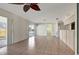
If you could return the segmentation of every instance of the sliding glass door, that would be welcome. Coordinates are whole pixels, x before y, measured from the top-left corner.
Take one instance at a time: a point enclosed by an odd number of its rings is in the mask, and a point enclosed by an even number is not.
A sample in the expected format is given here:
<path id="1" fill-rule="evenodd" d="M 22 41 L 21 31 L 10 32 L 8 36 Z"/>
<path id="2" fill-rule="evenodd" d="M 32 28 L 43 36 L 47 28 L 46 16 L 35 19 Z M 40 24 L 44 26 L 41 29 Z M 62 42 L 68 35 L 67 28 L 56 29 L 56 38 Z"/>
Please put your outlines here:
<path id="1" fill-rule="evenodd" d="M 5 17 L 0 16 L 0 48 L 1 48 L 7 45 L 7 18 Z"/>

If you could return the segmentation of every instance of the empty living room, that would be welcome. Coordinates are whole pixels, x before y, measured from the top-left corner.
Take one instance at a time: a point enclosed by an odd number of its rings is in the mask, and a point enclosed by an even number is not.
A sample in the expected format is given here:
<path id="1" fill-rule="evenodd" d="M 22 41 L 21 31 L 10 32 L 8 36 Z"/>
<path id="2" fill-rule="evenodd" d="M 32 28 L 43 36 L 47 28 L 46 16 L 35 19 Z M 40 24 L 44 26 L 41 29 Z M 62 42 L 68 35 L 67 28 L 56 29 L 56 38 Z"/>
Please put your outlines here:
<path id="1" fill-rule="evenodd" d="M 77 17 L 76 13 L 77 9 L 76 5 L 78 4 L 74 3 L 0 3 L 0 55 L 75 55 L 76 51 L 76 44 L 75 46 L 76 38 L 76 17 Z"/>

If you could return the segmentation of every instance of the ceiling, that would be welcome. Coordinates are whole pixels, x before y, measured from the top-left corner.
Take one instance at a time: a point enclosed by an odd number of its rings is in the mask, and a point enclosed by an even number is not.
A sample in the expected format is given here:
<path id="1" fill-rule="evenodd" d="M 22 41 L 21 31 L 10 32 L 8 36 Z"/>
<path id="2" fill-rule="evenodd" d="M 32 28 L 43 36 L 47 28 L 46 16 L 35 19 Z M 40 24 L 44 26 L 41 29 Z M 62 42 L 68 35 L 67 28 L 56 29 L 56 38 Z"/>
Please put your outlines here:
<path id="1" fill-rule="evenodd" d="M 25 18 L 26 19 L 27 19 L 33 22 L 38 23 L 52 23 L 57 21 L 56 18 L 58 18 L 58 20 L 63 20 L 67 17 L 75 13 L 75 11 L 76 7 L 75 9 L 76 5 L 75 3 L 40 3 L 38 4 L 41 10 L 42 11 L 36 11 L 32 9 L 31 9 L 25 13 L 23 10 L 23 5 L 19 5 L 9 4 L 0 4 L 0 8 L 1 8 L 15 14 Z"/>

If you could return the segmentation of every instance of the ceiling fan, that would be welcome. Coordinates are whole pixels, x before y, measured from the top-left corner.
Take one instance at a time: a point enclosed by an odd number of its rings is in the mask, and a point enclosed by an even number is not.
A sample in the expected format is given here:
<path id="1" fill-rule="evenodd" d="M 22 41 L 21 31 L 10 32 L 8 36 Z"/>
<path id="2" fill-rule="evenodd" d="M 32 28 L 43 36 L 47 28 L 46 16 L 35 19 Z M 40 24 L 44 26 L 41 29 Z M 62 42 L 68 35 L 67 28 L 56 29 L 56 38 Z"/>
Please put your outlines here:
<path id="1" fill-rule="evenodd" d="M 26 12 L 31 8 L 36 11 L 40 11 L 40 9 L 38 5 L 38 3 L 12 3 L 10 4 L 21 5 L 25 5 L 23 7 L 23 11 Z"/>

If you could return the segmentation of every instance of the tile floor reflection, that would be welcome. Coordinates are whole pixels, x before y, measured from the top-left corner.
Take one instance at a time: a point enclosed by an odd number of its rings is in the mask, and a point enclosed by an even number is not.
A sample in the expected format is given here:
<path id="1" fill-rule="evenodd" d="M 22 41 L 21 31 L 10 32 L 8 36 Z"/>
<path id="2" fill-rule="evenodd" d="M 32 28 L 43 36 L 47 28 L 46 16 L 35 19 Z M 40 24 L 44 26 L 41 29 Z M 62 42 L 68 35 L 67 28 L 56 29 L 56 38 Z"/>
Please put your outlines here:
<path id="1" fill-rule="evenodd" d="M 35 46 L 35 38 L 36 37 L 32 36 L 28 38 L 30 39 L 28 41 L 29 49 L 33 49 Z"/>
<path id="2" fill-rule="evenodd" d="M 0 55 L 4 55 L 7 54 L 7 47 L 2 47 L 4 48 L 0 48 Z"/>

